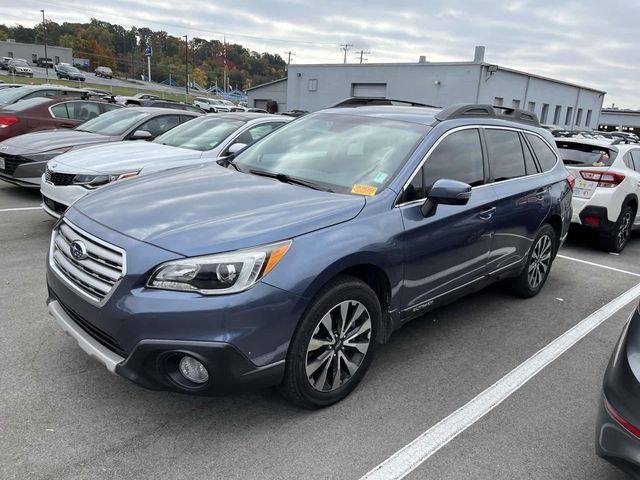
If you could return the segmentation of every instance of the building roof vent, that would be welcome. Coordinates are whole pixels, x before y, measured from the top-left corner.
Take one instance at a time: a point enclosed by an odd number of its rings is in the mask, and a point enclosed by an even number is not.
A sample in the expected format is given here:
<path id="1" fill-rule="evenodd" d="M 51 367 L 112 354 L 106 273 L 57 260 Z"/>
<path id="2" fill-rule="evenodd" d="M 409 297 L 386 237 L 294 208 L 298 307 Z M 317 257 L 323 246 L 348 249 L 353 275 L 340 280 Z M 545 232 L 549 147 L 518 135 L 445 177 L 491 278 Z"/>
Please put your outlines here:
<path id="1" fill-rule="evenodd" d="M 428 63 L 426 59 L 426 56 L 422 55 L 419 58 L 418 64 L 419 63 Z"/>
<path id="2" fill-rule="evenodd" d="M 475 49 L 474 59 L 474 63 L 482 63 L 484 62 L 485 52 L 485 46 L 476 46 Z"/>

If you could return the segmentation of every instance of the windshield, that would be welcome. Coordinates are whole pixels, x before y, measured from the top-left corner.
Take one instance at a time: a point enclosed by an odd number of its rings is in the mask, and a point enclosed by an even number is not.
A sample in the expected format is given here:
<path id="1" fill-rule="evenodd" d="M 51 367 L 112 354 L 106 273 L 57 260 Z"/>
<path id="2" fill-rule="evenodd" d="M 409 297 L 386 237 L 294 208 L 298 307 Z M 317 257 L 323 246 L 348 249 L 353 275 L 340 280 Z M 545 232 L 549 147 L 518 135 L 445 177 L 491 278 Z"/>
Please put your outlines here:
<path id="1" fill-rule="evenodd" d="M 611 166 L 616 156 L 616 151 L 605 147 L 571 142 L 556 142 L 562 159 L 564 164 L 570 166 L 584 166 L 607 167 Z"/>
<path id="2" fill-rule="evenodd" d="M 35 97 L 18 102 L 4 107 L 3 110 L 4 111 L 20 112 L 42 104 L 50 102 L 52 98 L 40 97 Z"/>
<path id="3" fill-rule="evenodd" d="M 9 104 L 13 103 L 21 98 L 28 93 L 28 92 L 32 90 L 28 87 L 21 87 L 17 88 L 7 89 L 0 90 L 0 104 Z"/>
<path id="4" fill-rule="evenodd" d="M 149 113 L 132 110 L 117 109 L 87 121 L 80 126 L 75 128 L 75 130 L 111 136 L 121 135 L 131 128 L 144 118 L 150 115 Z"/>
<path id="5" fill-rule="evenodd" d="M 343 193 L 363 193 L 371 195 L 383 189 L 394 176 L 431 127 L 423 125 L 381 118 L 342 114 L 318 113 L 297 120 L 279 129 L 243 152 L 234 160 L 233 165 L 246 172 L 253 170 L 284 175 L 322 185 L 325 189 Z"/>
<path id="6" fill-rule="evenodd" d="M 29 65 L 24 61 L 15 61 L 11 64 L 14 66 L 28 67 Z"/>
<path id="7" fill-rule="evenodd" d="M 236 120 L 229 121 L 218 118 L 201 117 L 178 126 L 155 139 L 154 142 L 172 146 L 186 148 L 201 151 L 207 151 L 216 147 L 231 134 L 244 125 L 245 122 Z"/>
<path id="8" fill-rule="evenodd" d="M 68 69 L 67 67 L 67 71 L 71 73 L 80 73 L 80 71 L 75 67 L 69 67 Z"/>

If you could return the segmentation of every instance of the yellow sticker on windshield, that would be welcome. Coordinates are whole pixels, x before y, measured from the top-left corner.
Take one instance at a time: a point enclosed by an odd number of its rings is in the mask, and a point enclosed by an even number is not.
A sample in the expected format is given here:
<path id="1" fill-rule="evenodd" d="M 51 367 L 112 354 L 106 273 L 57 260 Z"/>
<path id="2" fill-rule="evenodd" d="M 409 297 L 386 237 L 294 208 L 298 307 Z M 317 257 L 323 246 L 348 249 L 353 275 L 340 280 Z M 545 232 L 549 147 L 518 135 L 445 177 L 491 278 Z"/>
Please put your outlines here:
<path id="1" fill-rule="evenodd" d="M 377 191 L 377 187 L 356 184 L 352 188 L 351 192 L 357 194 L 365 195 L 369 196 L 373 196 L 375 195 Z"/>

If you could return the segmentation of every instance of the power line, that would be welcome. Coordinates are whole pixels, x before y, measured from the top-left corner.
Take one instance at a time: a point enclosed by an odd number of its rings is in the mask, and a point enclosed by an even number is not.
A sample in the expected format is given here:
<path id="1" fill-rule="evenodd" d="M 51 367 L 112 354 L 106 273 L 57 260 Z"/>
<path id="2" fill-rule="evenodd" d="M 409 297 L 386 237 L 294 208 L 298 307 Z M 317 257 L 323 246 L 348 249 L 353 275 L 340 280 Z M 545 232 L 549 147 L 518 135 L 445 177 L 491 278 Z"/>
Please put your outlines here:
<path id="1" fill-rule="evenodd" d="M 340 44 L 340 49 L 343 50 L 344 54 L 344 56 L 343 63 L 346 64 L 347 62 L 347 55 L 348 51 L 355 45 L 346 43 L 344 44 Z"/>

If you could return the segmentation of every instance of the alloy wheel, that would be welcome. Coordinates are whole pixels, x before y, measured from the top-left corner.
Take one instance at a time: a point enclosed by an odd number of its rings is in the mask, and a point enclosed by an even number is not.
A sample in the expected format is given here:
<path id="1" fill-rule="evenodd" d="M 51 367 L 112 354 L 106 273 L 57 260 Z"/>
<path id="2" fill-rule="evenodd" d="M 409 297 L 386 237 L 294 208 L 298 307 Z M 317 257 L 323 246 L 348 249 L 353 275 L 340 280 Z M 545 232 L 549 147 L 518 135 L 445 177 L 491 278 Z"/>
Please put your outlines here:
<path id="1" fill-rule="evenodd" d="M 360 301 L 348 300 L 340 303 L 331 308 L 321 319 L 313 331 L 306 353 L 306 375 L 311 386 L 315 389 L 322 392 L 329 392 L 335 390 L 348 382 L 356 373 L 364 359 L 372 340 L 372 327 L 370 314 L 366 308 Z"/>
<path id="2" fill-rule="evenodd" d="M 631 232 L 632 222 L 632 213 L 629 211 L 627 211 L 621 220 L 616 237 L 617 247 L 620 249 L 625 245 L 629 237 Z"/>
<path id="3" fill-rule="evenodd" d="M 528 269 L 528 278 L 529 284 L 532 289 L 536 289 L 542 282 L 544 280 L 551 263 L 552 249 L 552 239 L 547 235 L 543 235 L 538 240 L 534 246 Z"/>

